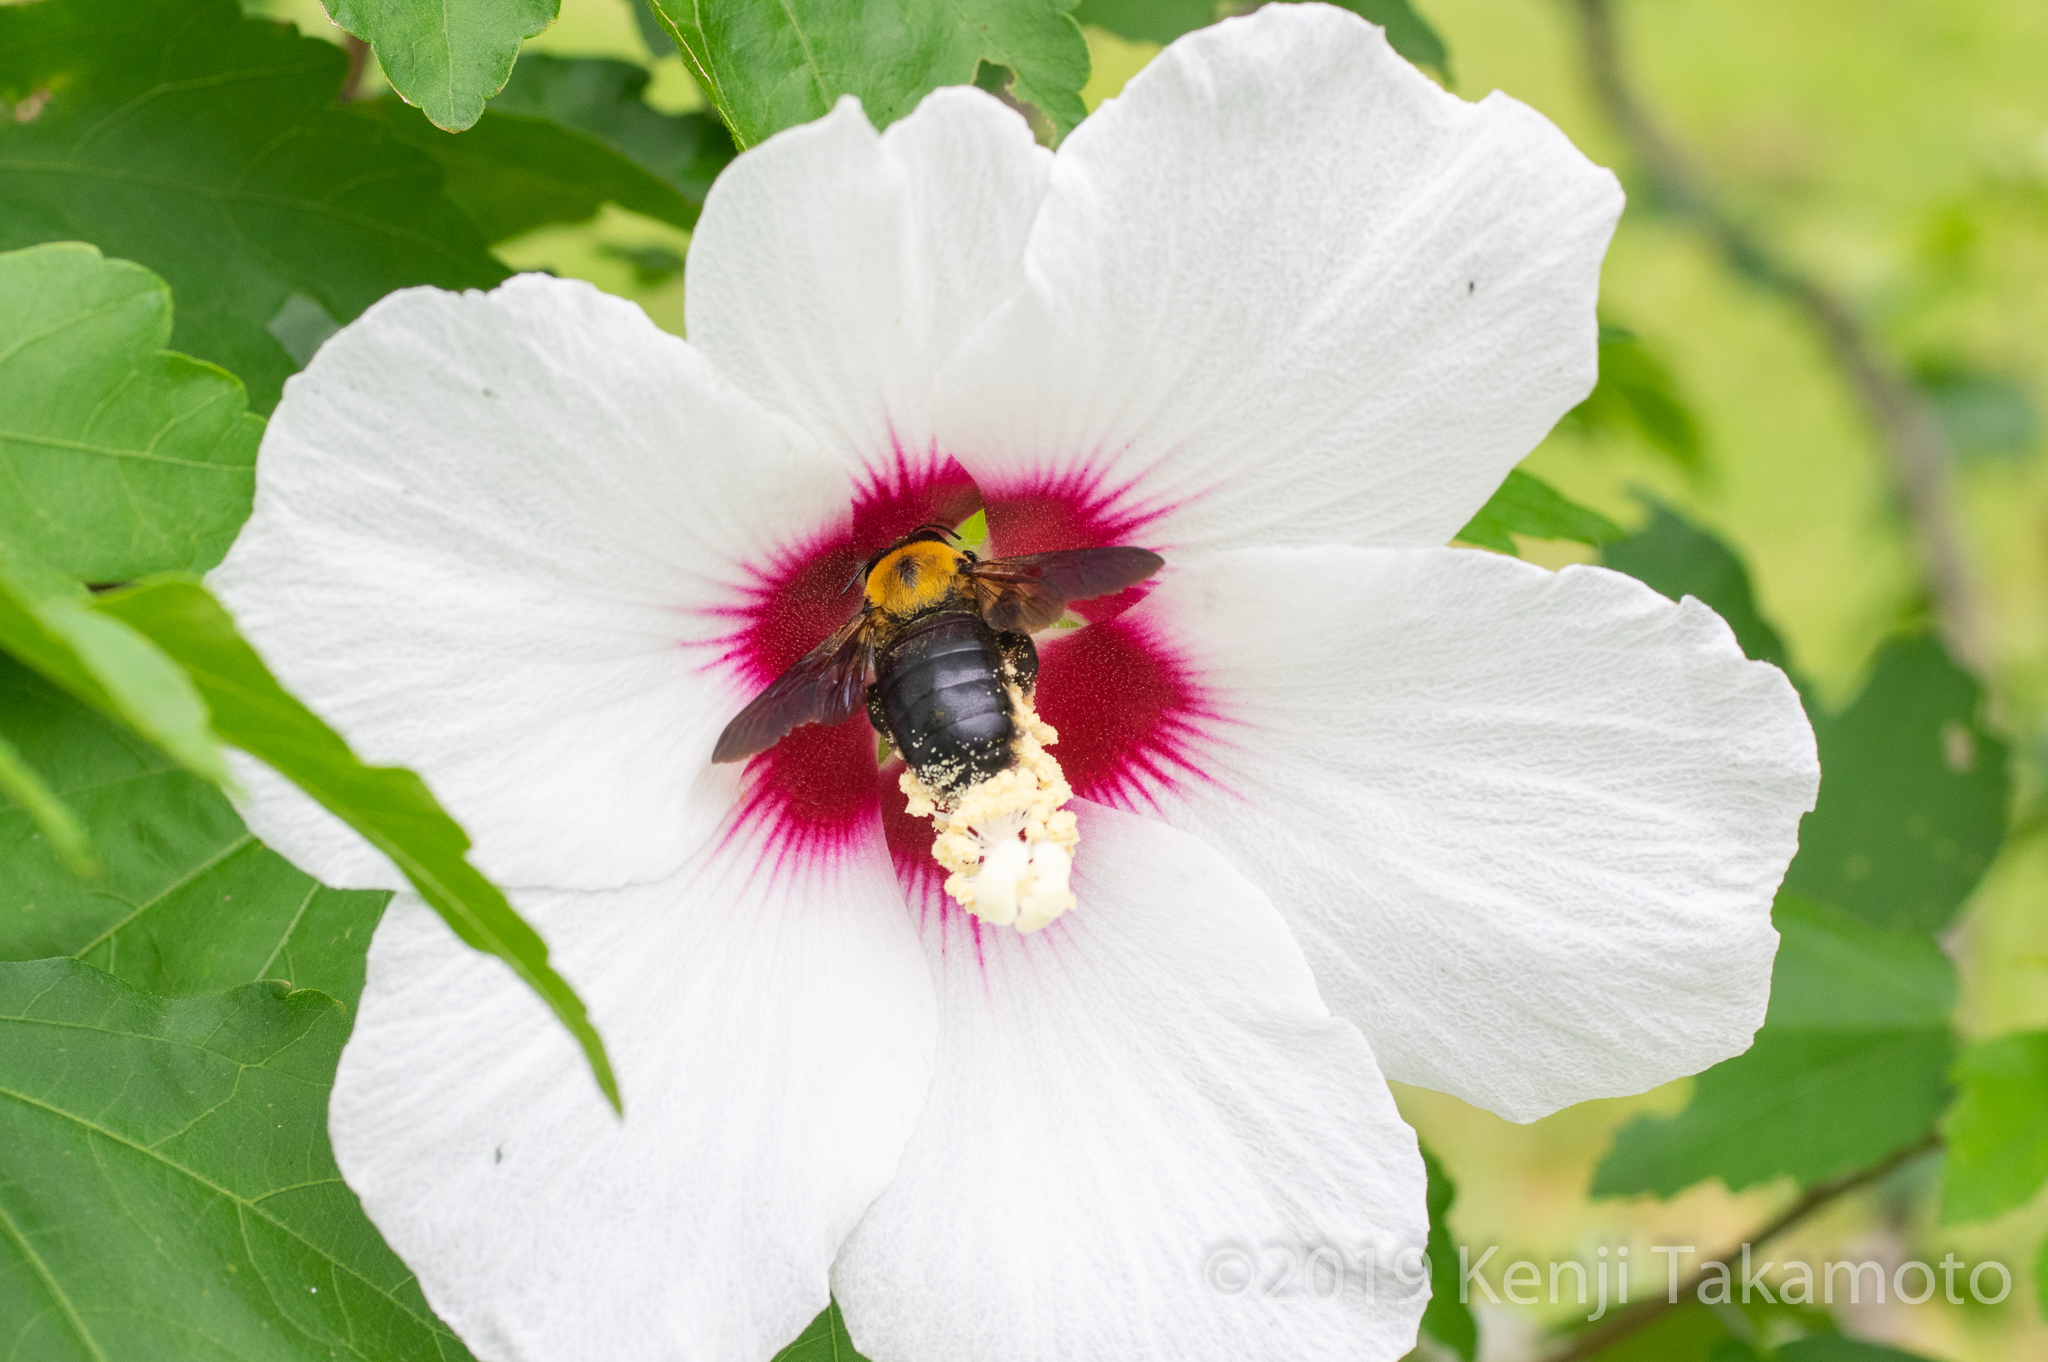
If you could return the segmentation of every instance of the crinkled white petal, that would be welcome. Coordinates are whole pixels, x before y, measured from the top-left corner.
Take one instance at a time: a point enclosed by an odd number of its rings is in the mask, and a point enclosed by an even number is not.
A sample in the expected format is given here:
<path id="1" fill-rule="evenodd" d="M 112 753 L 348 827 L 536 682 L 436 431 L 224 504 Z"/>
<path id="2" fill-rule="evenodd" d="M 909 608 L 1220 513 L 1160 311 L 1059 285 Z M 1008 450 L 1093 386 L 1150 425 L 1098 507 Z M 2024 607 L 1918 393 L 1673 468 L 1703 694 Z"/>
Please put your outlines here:
<path id="1" fill-rule="evenodd" d="M 1473 105 L 1441 90 L 1392 51 L 1379 29 L 1328 5 L 1275 4 L 1178 39 L 1063 143 L 1024 258 L 1030 287 L 988 322 L 946 376 L 943 442 L 983 487 L 1001 549 L 1004 499 L 1053 482 L 1101 499 L 1113 520 L 1140 519 L 1137 542 L 1186 551 L 1278 543 L 1443 544 L 1471 517 L 1506 473 L 1595 382 L 1598 268 L 1623 200 L 1613 175 L 1593 165 L 1543 116 L 1498 92 Z"/>
<path id="2" fill-rule="evenodd" d="M 591 888 L 671 874 L 715 826 L 732 801 L 737 769 L 707 763 L 718 729 L 747 698 L 710 641 L 730 632 L 752 570 L 802 533 L 846 518 L 851 488 L 841 463 L 718 377 L 700 353 L 654 327 L 637 306 L 576 282 L 524 275 L 487 294 L 410 290 L 387 297 L 325 344 L 307 370 L 291 380 L 262 442 L 254 514 L 211 582 L 282 683 L 338 729 L 367 761 L 413 767 L 472 835 L 480 866 L 504 884 Z M 250 824 L 264 840 L 330 884 L 401 886 L 396 870 L 325 812 L 264 768 L 243 762 Z"/>
<path id="3" fill-rule="evenodd" d="M 1158 792 L 1161 816 L 1218 846 L 1271 896 L 1291 925 L 1334 1011 L 1359 1023 L 1391 1078 L 1444 1091 L 1522 1122 L 1582 1100 L 1641 1091 L 1745 1050 L 1764 1015 L 1776 942 L 1769 909 L 1819 780 L 1813 738 L 1796 692 L 1777 668 L 1744 659 L 1727 625 L 1695 599 L 1674 604 L 1620 573 L 1580 566 L 1557 573 L 1479 550 L 1244 550 L 1171 573 L 1134 613 L 1183 650 L 1218 715 L 1195 777 Z"/>
<path id="4" fill-rule="evenodd" d="M 933 385 L 938 369 L 969 331 L 1022 283 L 1023 240 L 1044 189 L 1050 154 L 1036 145 L 1022 117 L 979 89 L 952 86 L 934 91 L 909 115 L 878 135 L 853 97 L 843 97 L 826 118 L 779 133 L 738 159 L 716 181 L 692 240 L 686 289 L 688 334 L 748 393 L 813 430 L 848 459 L 880 469 L 899 452 L 922 459 L 931 448 Z"/>
<path id="5" fill-rule="evenodd" d="M 931 983 L 879 836 L 830 868 L 769 880 L 753 841 L 742 836 L 661 883 L 588 893 L 531 890 L 512 897 L 553 946 L 553 959 L 588 1004 L 617 1071 L 626 1113 L 616 1121 L 568 1033 L 503 965 L 462 945 L 418 899 L 400 895 L 375 934 L 361 1008 L 336 1078 L 329 1122 L 338 1163 L 375 1225 L 419 1278 L 429 1302 L 479 1357 L 499 1362 L 768 1359 L 827 1304 L 827 1266 L 852 1224 L 892 1175 L 929 1081 L 935 1021 Z"/>
<path id="6" fill-rule="evenodd" d="M 1153 820 L 1078 802 L 1083 830 L 1073 877 L 1080 906 L 1038 934 L 980 928 L 956 910 L 925 913 L 925 947 L 940 998 L 940 1046 L 929 1101 L 896 1178 L 858 1225 L 834 1266 L 833 1286 L 861 1352 L 893 1362 L 944 1362 L 997 1357 L 1022 1362 L 1238 1362 L 1400 1358 L 1412 1345 L 1426 1292 L 1415 1255 L 1425 1243 L 1424 1174 L 1415 1145 L 1358 1030 L 1330 1016 L 1273 906 L 1210 848 Z"/>

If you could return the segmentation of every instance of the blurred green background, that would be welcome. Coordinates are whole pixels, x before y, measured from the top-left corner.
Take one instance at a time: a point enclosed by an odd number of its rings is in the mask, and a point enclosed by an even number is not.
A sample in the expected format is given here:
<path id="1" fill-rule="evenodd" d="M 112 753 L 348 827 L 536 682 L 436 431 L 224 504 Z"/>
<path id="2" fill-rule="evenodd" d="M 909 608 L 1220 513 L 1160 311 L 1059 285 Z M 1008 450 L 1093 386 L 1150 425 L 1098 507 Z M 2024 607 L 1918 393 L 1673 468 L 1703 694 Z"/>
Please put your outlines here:
<path id="1" fill-rule="evenodd" d="M 2014 832 L 1947 943 L 1965 978 L 1959 1023 L 1970 1039 L 2048 1026 L 2048 824 L 2042 794 L 2048 755 L 2048 445 L 2038 410 L 2048 395 L 2048 5 L 2039 0 L 1635 0 L 1620 7 L 1627 62 L 1638 89 L 1694 156 L 1734 216 L 1849 299 L 1935 403 L 1957 452 L 1956 487 L 1975 578 L 1989 616 L 1992 719 L 2014 742 L 2019 789 Z M 1627 526 L 1644 519 L 1635 491 L 1649 489 L 1721 535 L 1748 559 L 1761 605 L 1830 705 L 1856 695 L 1879 641 L 1929 613 L 1885 462 L 1860 408 L 1804 320 L 1729 268 L 1646 190 L 1588 92 L 1575 24 L 1563 0 L 1422 0 L 1451 51 L 1452 87 L 1470 99 L 1499 88 L 1545 112 L 1593 158 L 1618 170 L 1632 198 L 1605 268 L 1602 311 L 1664 361 L 1700 425 L 1702 457 L 1690 468 L 1628 430 L 1563 426 L 1532 457 L 1530 469 Z M 1501 1258 L 1592 1260 L 1595 1246 L 1633 1244 L 1639 1282 L 1662 1280 L 1650 1243 L 1728 1246 L 1793 1199 L 1789 1182 L 1734 1195 L 1710 1183 L 1669 1201 L 1588 1199 L 1592 1170 L 1614 1130 L 1635 1113 L 1681 1108 L 1689 1080 L 1635 1099 L 1591 1103 L 1521 1128 L 1437 1094 L 1401 1089 L 1403 1108 L 1461 1185 L 1451 1224 L 1461 1243 L 1502 1246 Z M 2029 1291 L 2034 1250 L 2048 1230 L 2048 1197 L 1993 1223 L 1940 1228 L 1931 1194 L 1936 1171 L 1925 1162 L 1872 1192 L 1845 1200 L 1772 1247 L 1772 1258 L 1999 1259 L 2014 1269 L 2015 1289 L 2002 1306 L 1862 1305 L 1839 1317 L 1849 1333 L 1963 1362 L 2048 1357 L 2048 1334 Z M 610 207 L 589 224 L 541 229 L 498 248 L 508 264 L 580 277 L 640 301 L 660 325 L 681 332 L 683 232 Z M 567 54 L 621 56 L 653 67 L 652 103 L 671 111 L 700 104 L 677 56 L 650 51 L 625 0 L 564 0 L 561 20 L 528 47 Z M 1091 29 L 1090 107 L 1110 96 L 1158 50 Z M 1531 1357 L 1539 1326 L 1567 1311 L 1485 1310 L 1483 1358 Z M 338 39 L 315 0 L 253 0 L 248 6 Z M 1531 544 L 1527 556 L 1555 565 L 1593 555 L 1573 545 Z"/>

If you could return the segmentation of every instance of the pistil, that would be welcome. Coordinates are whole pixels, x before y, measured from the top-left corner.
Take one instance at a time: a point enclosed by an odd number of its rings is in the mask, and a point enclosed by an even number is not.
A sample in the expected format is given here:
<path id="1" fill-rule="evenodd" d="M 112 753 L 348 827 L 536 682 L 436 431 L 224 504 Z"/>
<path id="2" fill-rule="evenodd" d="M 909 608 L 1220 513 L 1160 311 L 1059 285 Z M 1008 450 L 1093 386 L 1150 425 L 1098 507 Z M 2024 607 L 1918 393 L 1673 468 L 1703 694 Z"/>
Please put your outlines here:
<path id="1" fill-rule="evenodd" d="M 1073 794 L 1056 760 L 1045 749 L 1057 741 L 1056 731 L 1038 716 L 1029 696 L 1014 682 L 1006 687 L 1018 733 L 1015 764 L 952 796 L 937 795 L 907 769 L 899 779 L 911 816 L 932 818 L 936 834 L 932 857 L 950 872 L 944 887 L 950 896 L 982 920 L 1028 933 L 1038 931 L 1076 905 L 1068 885 L 1078 833 L 1075 815 L 1063 807 Z"/>

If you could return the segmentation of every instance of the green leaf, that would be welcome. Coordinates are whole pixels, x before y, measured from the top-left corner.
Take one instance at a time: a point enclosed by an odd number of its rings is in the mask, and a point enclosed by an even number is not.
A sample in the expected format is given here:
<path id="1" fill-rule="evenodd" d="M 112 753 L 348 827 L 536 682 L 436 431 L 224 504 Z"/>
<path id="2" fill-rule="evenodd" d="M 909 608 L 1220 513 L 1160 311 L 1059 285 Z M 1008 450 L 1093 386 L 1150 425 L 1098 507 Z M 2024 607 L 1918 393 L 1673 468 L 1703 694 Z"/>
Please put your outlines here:
<path id="1" fill-rule="evenodd" d="M 13 743 L 0 733 L 0 801 L 0 821 L 5 819 L 9 804 L 25 818 L 34 830 L 33 836 L 47 838 L 49 854 L 76 876 L 92 875 L 98 869 L 91 855 L 90 838 L 79 818 L 45 782 Z"/>
<path id="2" fill-rule="evenodd" d="M 601 1088 L 616 1110 L 621 1104 L 606 1052 L 577 995 L 549 964 L 546 946 L 491 883 L 467 861 L 468 838 L 411 770 L 363 765 L 340 736 L 284 691 L 236 629 L 224 608 L 195 580 L 161 579 L 101 598 L 97 608 L 148 636 L 187 670 L 203 694 L 220 737 L 267 763 L 339 817 L 388 857 L 465 942 L 506 962 L 550 1007 L 579 1042 Z"/>
<path id="3" fill-rule="evenodd" d="M 1867 688 L 1846 711 L 1814 720 L 1823 776 L 1817 806 L 1801 825 L 1800 849 L 1784 884 L 1802 895 L 1836 905 L 1880 925 L 1936 930 L 1950 922 L 1992 861 L 2004 836 L 2008 795 L 2008 749 L 1981 723 L 1982 691 L 1975 679 L 1955 664 L 1932 634 L 1893 639 L 1879 650 Z"/>
<path id="4" fill-rule="evenodd" d="M 1735 1192 L 1788 1174 L 1805 1187 L 1873 1164 L 1927 1133 L 1943 1109 L 1954 1043 L 1948 1020 L 1956 999 L 1955 969 L 1936 944 L 1923 934 L 1886 934 L 1833 908 L 1781 893 L 1774 916 L 1781 934 L 1768 1017 L 1750 1050 L 1699 1075 L 1689 1106 L 1672 1117 L 1639 1116 L 1621 1130 L 1595 1175 L 1593 1191 L 1598 1197 L 1646 1192 L 1665 1197 L 1706 1178 L 1717 1177 Z"/>
<path id="5" fill-rule="evenodd" d="M 1570 500 L 1537 477 L 1517 469 L 1511 471 L 1482 508 L 1456 536 L 1459 540 L 1511 554 L 1518 552 L 1513 535 L 1596 544 L 1622 537 L 1623 530 L 1605 517 Z"/>
<path id="6" fill-rule="evenodd" d="M 504 86 L 524 40 L 543 32 L 556 19 L 560 0 L 323 0 L 334 23 L 370 43 L 394 89 L 441 129 L 464 130 L 477 121 L 487 100 Z"/>
<path id="7" fill-rule="evenodd" d="M 2022 461 L 2033 451 L 2041 433 L 2041 421 L 2028 387 L 2018 379 L 1951 360 L 1931 359 L 1917 362 L 1912 369 L 1915 383 L 1933 411 L 1956 454 L 1966 462 Z"/>
<path id="8" fill-rule="evenodd" d="M 1078 23 L 1099 27 L 1126 39 L 1164 44 L 1184 33 L 1205 26 L 1237 7 L 1214 0 L 1081 0 L 1073 9 Z M 1432 68 L 1446 79 L 1450 78 L 1447 50 L 1438 32 L 1415 10 L 1409 0 L 1333 0 L 1340 5 L 1385 28 L 1390 45 L 1411 63 Z"/>
<path id="9" fill-rule="evenodd" d="M 503 92 L 492 101 L 491 111 L 548 119 L 613 148 L 699 206 L 715 177 L 736 154 L 730 134 L 716 117 L 700 113 L 670 114 L 653 109 L 644 99 L 651 73 L 634 63 L 602 58 L 568 57 L 536 52 L 523 58 Z"/>
<path id="10" fill-rule="evenodd" d="M 446 175 L 446 193 L 475 221 L 491 242 L 503 241 L 542 225 L 586 221 L 608 202 L 688 230 L 694 224 L 711 181 L 735 153 L 730 136 L 716 119 L 702 114 L 663 114 L 643 102 L 649 72 L 631 63 L 599 58 L 568 58 L 536 54 L 525 59 L 506 88 L 470 131 L 451 136 L 435 128 L 419 111 L 391 98 L 354 106 L 352 111 L 378 121 L 396 138 L 437 159 Z"/>
<path id="11" fill-rule="evenodd" d="M 1585 432 L 1631 430 L 1690 473 L 1703 467 L 1704 455 L 1697 419 L 1680 394 L 1671 371 L 1632 331 L 1602 322 L 1600 329 L 1598 383 L 1586 400 L 1567 414 L 1566 422 Z"/>
<path id="12" fill-rule="evenodd" d="M 218 562 L 248 512 L 253 494 L 253 465 L 264 422 L 247 412 L 242 383 L 216 367 L 164 350 L 173 328 L 169 287 L 140 265 L 104 259 L 92 245 L 68 242 L 0 253 L 0 528 L 27 551 L 69 575 L 109 583 L 170 569 L 202 570 Z"/>
<path id="13" fill-rule="evenodd" d="M 331 998 L 267 983 L 191 1000 L 160 1001 L 73 960 L 0 964 L 0 1145 L 8 1154 L 0 1183 L 0 1310 L 13 1356 L 42 1362 L 91 1362 L 175 1358 L 187 1362 L 316 1362 L 340 1356 L 372 1362 L 454 1362 L 469 1355 L 428 1307 L 412 1274 L 382 1241 L 339 1176 L 325 1135 L 327 1094 L 349 1024 L 345 1009 Z"/>
<path id="14" fill-rule="evenodd" d="M 447 196 L 464 209 L 491 243 L 501 242 L 543 225 L 586 221 L 608 202 L 688 230 L 701 207 L 614 149 L 546 119 L 489 111 L 469 130 L 453 136 L 434 128 L 418 111 L 390 98 L 355 107 L 357 112 L 380 122 L 393 137 L 435 157 L 445 171 Z"/>
<path id="15" fill-rule="evenodd" d="M 1776 1350 L 1774 1356 L 1777 1362 L 1929 1362 L 1924 1356 L 1852 1339 L 1836 1334 L 1815 1334 L 1786 1344 Z"/>
<path id="16" fill-rule="evenodd" d="M 1389 43 L 1398 53 L 1415 65 L 1431 68 L 1447 81 L 1451 76 L 1447 49 L 1440 35 L 1414 8 L 1409 0 L 1331 0 L 1341 7 L 1352 11 L 1385 29 Z"/>
<path id="17" fill-rule="evenodd" d="M 155 994 L 178 996 L 212 992 L 265 978 L 280 979 L 354 1003 L 362 988 L 366 945 L 389 893 L 326 889 L 253 839 L 215 785 L 174 766 L 160 750 L 11 662 L 0 658 L 0 740 L 17 746 L 51 776 L 57 791 L 70 801 L 103 853 L 96 878 L 83 883 L 61 862 L 23 809 L 0 802 L 0 961 L 71 955 Z"/>
<path id="18" fill-rule="evenodd" d="M 1461 1279 L 1456 1242 L 1447 1224 L 1447 1215 L 1456 1198 L 1456 1186 L 1438 1158 L 1425 1145 L 1421 1149 L 1427 1176 L 1427 1210 L 1429 1230 L 1425 1253 L 1429 1266 L 1432 1293 L 1421 1322 L 1421 1330 L 1457 1354 L 1465 1362 L 1474 1362 L 1477 1345 L 1476 1323 L 1468 1305 L 1459 1299 Z"/>
<path id="19" fill-rule="evenodd" d="M 1166 44 L 1185 33 L 1205 26 L 1217 20 L 1220 8 L 1216 0 L 1079 0 L 1072 10 L 1077 23 L 1100 28 L 1128 40 Z"/>
<path id="20" fill-rule="evenodd" d="M 247 385 L 252 409 L 267 413 L 296 362 L 269 328 L 296 295 L 317 308 L 336 324 L 351 320 L 383 294 L 402 286 L 488 287 L 506 276 L 466 217 L 440 193 L 440 171 L 431 159 L 390 139 L 372 122 L 331 107 L 347 63 L 340 49 L 270 21 L 244 20 L 233 0 L 44 0 L 0 7 L 0 96 L 15 104 L 14 117 L 0 120 L 0 249 L 78 238 L 151 269 L 169 283 L 179 301 L 170 345 L 232 371 Z"/>
<path id="21" fill-rule="evenodd" d="M 1755 1355 L 1734 1350 L 1743 1347 L 1720 1312 L 1682 1296 L 1680 1305 L 1662 1313 L 1651 1322 L 1592 1355 L 1590 1362 L 1751 1362 Z"/>
<path id="22" fill-rule="evenodd" d="M 1079 94 L 1091 69 L 1085 39 L 1060 0 L 874 0 L 852 5 L 840 0 L 732 0 L 712 7 L 687 0 L 654 0 L 658 11 L 702 89 L 723 118 L 741 149 L 756 144 L 779 130 L 823 116 L 843 94 L 857 95 L 870 121 L 882 128 L 911 111 L 923 96 L 939 86 L 973 83 L 981 64 L 1005 67 L 1015 74 L 1010 96 L 1041 111 L 1062 136 L 1086 114 Z"/>
<path id="23" fill-rule="evenodd" d="M 79 583 L 34 560 L 0 536 L 0 648 L 95 707 L 120 718 L 194 772 L 216 781 L 226 780 L 226 768 L 209 725 L 206 705 L 180 668 L 144 636 L 95 610 L 91 593 Z"/>
<path id="24" fill-rule="evenodd" d="M 1965 1048 L 1953 1071 L 1958 1096 L 1941 1123 L 1947 1149 L 1942 1211 L 1945 1224 L 1987 1219 L 2028 1203 L 2048 1178 L 2048 1030 L 2004 1036 Z"/>
<path id="25" fill-rule="evenodd" d="M 795 1340 L 776 1355 L 772 1362 L 866 1362 L 865 1358 L 856 1351 L 846 1328 L 841 1310 L 834 1300 Z"/>
<path id="26" fill-rule="evenodd" d="M 1717 538 L 1687 521 L 1661 502 L 1644 498 L 1652 514 L 1641 532 L 1602 545 L 1601 563 L 1637 578 L 1674 601 L 1690 594 L 1714 610 L 1729 624 L 1746 655 L 1788 669 L 1787 651 L 1778 635 L 1757 609 L 1743 562 Z"/>

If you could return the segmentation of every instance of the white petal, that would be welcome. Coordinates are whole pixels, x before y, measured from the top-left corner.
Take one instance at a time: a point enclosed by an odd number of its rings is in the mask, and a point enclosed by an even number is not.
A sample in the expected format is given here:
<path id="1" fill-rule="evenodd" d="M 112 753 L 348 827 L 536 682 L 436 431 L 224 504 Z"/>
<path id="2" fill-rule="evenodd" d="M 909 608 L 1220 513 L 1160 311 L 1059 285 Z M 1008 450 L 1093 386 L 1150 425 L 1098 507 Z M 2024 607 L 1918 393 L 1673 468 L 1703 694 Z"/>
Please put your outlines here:
<path id="1" fill-rule="evenodd" d="M 873 470 L 930 454 L 932 385 L 938 369 L 970 330 L 1021 284 L 1023 241 L 1044 188 L 1050 154 L 1035 145 L 1022 116 L 977 89 L 955 86 L 934 91 L 908 116 L 878 135 L 852 96 L 814 123 L 787 130 L 740 157 L 717 179 L 692 239 L 686 289 L 688 333 L 726 373 L 761 402 L 803 423 L 850 460 Z"/>
<path id="2" fill-rule="evenodd" d="M 1776 668 L 1744 659 L 1725 623 L 1693 598 L 1675 605 L 1627 576 L 1587 566 L 1556 573 L 1479 550 L 1244 550 L 1177 572 L 1125 619 L 1158 632 L 1199 678 L 1210 720 L 1194 778 L 1182 772 L 1145 790 L 1164 818 L 1220 845 L 1281 907 L 1334 1010 L 1359 1022 L 1391 1078 L 1445 1091 L 1522 1122 L 1587 1099 L 1637 1092 L 1745 1050 L 1764 1014 L 1776 941 L 1769 908 L 1819 780 L 1812 734 L 1794 689 Z"/>
<path id="3" fill-rule="evenodd" d="M 929 1080 L 935 1019 L 930 980 L 878 834 L 847 850 L 836 872 L 770 877 L 743 836 L 661 884 L 587 893 L 535 891 L 515 896 L 587 1003 L 618 1071 L 626 1117 L 615 1121 L 567 1034 L 502 965 L 463 946 L 410 895 L 396 900 L 374 938 L 362 1008 L 339 1069 L 329 1119 L 338 1162 L 372 1220 L 417 1275 L 431 1304 L 477 1354 L 497 1362 L 617 1362 L 621 1359 L 767 1359 L 826 1306 L 828 1265 L 848 1229 L 893 1173 Z"/>
<path id="4" fill-rule="evenodd" d="M 731 806 L 737 769 L 707 764 L 715 734 L 747 697 L 746 681 L 719 657 L 758 570 L 805 533 L 847 521 L 851 485 L 839 462 L 721 380 L 702 356 L 654 327 L 637 307 L 580 283 L 526 275 L 488 294 L 410 290 L 389 296 L 331 340 L 289 385 L 262 444 L 254 515 L 211 582 L 284 684 L 343 733 L 367 761 L 414 767 L 474 838 L 481 867 L 505 883 L 591 888 L 672 874 Z M 248 816 L 259 836 L 329 883 L 396 885 L 391 867 L 280 779 L 244 768 L 254 799 Z"/>
<path id="5" fill-rule="evenodd" d="M 934 1086 L 898 1176 L 850 1237 L 832 1276 L 857 1347 L 889 1362 L 941 1362 L 998 1357 L 1021 1362 L 1237 1362 L 1398 1358 L 1411 1346 L 1427 1289 L 1394 1275 L 1426 1241 L 1421 1160 L 1362 1037 L 1324 1009 L 1298 951 L 1264 897 L 1205 846 L 1156 822 L 1095 805 L 1079 805 L 1082 837 L 1073 882 L 1080 906 L 1037 935 L 992 928 L 928 901 L 925 945 L 939 990 L 940 1042 Z M 1376 1253 L 1377 1273 L 1369 1297 L 1364 1262 Z"/>
<path id="6" fill-rule="evenodd" d="M 1180 38 L 1063 144 L 1025 257 L 1030 290 L 994 317 L 949 372 L 944 444 L 982 486 L 1003 552 L 1055 547 L 1024 524 L 1044 488 L 1095 506 L 1086 517 L 1149 546 L 1190 549 L 1278 543 L 1443 544 L 1595 379 L 1598 267 L 1621 206 L 1619 186 L 1539 114 L 1497 92 L 1475 106 L 1442 91 L 1391 51 L 1379 30 L 1334 7 L 1277 4 Z"/>

